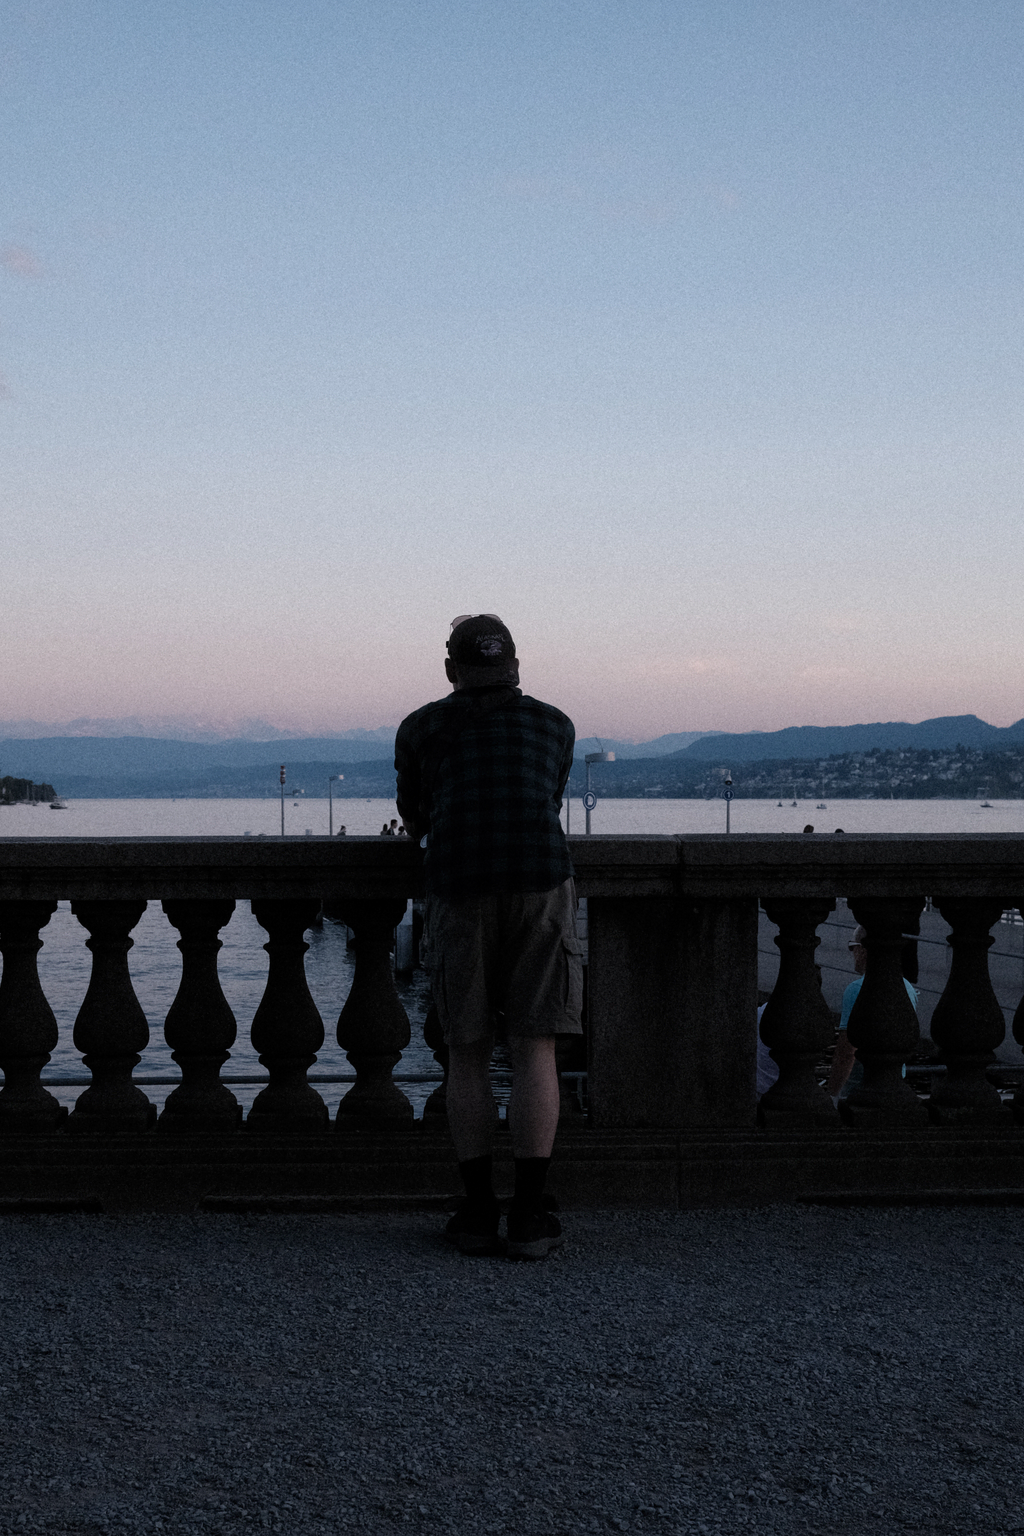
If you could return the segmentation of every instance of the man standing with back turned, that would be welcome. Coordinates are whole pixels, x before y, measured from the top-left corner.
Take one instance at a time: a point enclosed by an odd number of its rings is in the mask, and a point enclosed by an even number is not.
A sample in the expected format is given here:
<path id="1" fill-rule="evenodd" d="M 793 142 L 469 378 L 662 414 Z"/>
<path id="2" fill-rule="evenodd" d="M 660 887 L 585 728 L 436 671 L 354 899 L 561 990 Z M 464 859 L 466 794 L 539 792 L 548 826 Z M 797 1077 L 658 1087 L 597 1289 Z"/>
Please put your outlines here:
<path id="1" fill-rule="evenodd" d="M 508 1116 L 515 1166 L 515 1191 L 508 1217 L 508 1255 L 517 1258 L 542 1258 L 561 1243 L 561 1230 L 543 1195 L 558 1117 L 559 1085 L 555 1056 L 555 1035 L 581 1033 L 582 980 L 572 868 L 558 813 L 569 774 L 575 738 L 572 722 L 556 708 L 521 694 L 515 644 L 506 626 L 495 615 L 474 615 L 453 620 L 445 668 L 454 693 L 420 709 L 401 722 L 396 739 L 397 806 L 405 825 L 417 841 L 427 834 L 425 872 L 428 896 L 423 949 L 450 1058 L 446 1109 L 467 1197 L 448 1225 L 447 1235 L 466 1254 L 501 1252 L 498 1234 L 500 1210 L 492 1185 L 493 1104 L 488 1068 L 496 1036 L 507 1040 L 514 1067 Z"/>

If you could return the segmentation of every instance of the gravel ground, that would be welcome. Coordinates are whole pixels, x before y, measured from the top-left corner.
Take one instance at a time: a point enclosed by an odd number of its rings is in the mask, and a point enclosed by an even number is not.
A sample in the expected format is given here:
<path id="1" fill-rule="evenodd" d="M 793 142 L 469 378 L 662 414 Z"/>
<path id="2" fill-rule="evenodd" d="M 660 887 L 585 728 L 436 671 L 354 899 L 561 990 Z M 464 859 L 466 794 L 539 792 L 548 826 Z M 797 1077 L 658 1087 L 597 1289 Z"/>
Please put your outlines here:
<path id="1" fill-rule="evenodd" d="M 1024 1531 L 1021 1210 L 776 1210 L 567 1216 L 570 1246 L 541 1265 L 465 1259 L 438 1240 L 438 1216 L 3 1217 L 1 1415 L 5 1415 L 0 1532 L 332 1533 L 343 1530 L 469 1533 L 709 1532 Z"/>

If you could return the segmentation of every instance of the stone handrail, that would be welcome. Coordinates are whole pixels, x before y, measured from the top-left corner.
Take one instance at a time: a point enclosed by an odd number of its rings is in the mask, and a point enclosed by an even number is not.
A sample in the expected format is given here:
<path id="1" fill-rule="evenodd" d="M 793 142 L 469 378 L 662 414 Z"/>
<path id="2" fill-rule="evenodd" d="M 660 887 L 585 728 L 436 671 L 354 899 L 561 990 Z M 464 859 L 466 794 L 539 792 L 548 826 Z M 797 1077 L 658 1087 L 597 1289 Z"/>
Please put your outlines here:
<path id="1" fill-rule="evenodd" d="M 1024 838 L 1006 834 L 964 835 L 926 834 L 763 835 L 738 833 L 570 837 L 579 894 L 589 896 L 818 897 L 862 895 L 915 896 L 921 889 L 934 896 L 994 897 L 1019 888 L 1024 874 Z M 420 851 L 407 839 L 352 837 L 332 839 L 324 837 L 0 838 L 0 900 L 248 899 L 338 896 L 400 898 L 422 894 Z"/>
<path id="2" fill-rule="evenodd" d="M 74 1132 L 227 1132 L 317 1134 L 327 1129 L 327 1107 L 306 1076 L 325 1033 L 303 975 L 304 935 L 325 900 L 356 934 L 356 975 L 337 1030 L 357 1076 L 338 1113 L 338 1128 L 408 1128 L 413 1111 L 391 1074 L 409 1040 L 409 1024 L 395 991 L 388 959 L 391 934 L 409 896 L 422 894 L 421 855 L 413 844 L 396 838 L 264 838 L 0 839 L 0 1068 L 0 1133 Z M 989 932 L 1005 906 L 1024 906 L 1024 839 L 1011 836 L 731 835 L 572 838 L 578 891 L 589 898 L 589 1093 L 591 1124 L 597 1130 L 753 1128 L 758 902 L 779 929 L 780 973 L 761 1028 L 781 1073 L 760 1107 L 764 1129 L 840 1129 L 839 1115 L 816 1081 L 814 1068 L 832 1035 L 814 967 L 817 929 L 842 895 L 869 935 L 869 970 L 849 1024 L 866 1076 L 843 1110 L 847 1129 L 914 1127 L 925 1121 L 995 1123 L 1006 1113 L 985 1072 L 1004 1031 L 988 977 Z M 69 1118 L 39 1081 L 58 1032 L 35 969 L 40 937 L 58 900 L 70 900 L 94 959 L 89 989 L 75 1024 L 75 1043 L 93 1077 Z M 149 901 L 160 901 L 178 937 L 183 977 L 164 1028 L 183 1078 L 159 1117 L 131 1076 L 150 1035 L 126 966 L 131 932 Z M 251 1037 L 270 1078 L 246 1119 L 221 1077 L 237 1028 L 217 978 L 218 933 L 243 898 L 268 933 L 269 975 Z M 918 1034 L 899 971 L 903 934 L 913 928 L 927 894 L 951 925 L 952 965 L 932 1026 L 947 1072 L 927 1110 L 900 1074 Z M 1024 1045 L 1024 1011 L 1018 1008 L 1013 1034 Z"/>

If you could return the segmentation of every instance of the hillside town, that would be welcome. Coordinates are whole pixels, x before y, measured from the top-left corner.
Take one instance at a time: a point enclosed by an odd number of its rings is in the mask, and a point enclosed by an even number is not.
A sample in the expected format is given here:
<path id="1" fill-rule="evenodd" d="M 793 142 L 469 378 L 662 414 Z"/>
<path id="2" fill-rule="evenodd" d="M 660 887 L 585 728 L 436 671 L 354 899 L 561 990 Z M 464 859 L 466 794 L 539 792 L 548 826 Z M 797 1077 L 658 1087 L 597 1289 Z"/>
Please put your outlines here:
<path id="1" fill-rule="evenodd" d="M 767 799 L 856 798 L 878 799 L 1021 798 L 1024 793 L 1024 750 L 1024 746 L 989 752 L 969 748 L 873 750 L 840 754 L 820 759 L 775 759 L 727 764 L 702 762 L 684 756 L 626 761 L 601 765 L 600 794 L 611 797 L 713 798 L 721 793 L 726 771 L 732 775 L 734 797 Z M 583 786 L 583 766 L 574 766 L 572 786 L 575 794 Z"/>

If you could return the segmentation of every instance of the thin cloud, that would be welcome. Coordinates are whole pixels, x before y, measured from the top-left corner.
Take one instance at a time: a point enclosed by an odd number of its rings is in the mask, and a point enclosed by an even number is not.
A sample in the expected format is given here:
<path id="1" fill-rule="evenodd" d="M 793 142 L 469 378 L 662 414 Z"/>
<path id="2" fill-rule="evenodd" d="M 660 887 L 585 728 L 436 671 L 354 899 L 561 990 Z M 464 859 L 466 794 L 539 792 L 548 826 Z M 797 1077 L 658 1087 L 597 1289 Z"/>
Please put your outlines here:
<path id="1" fill-rule="evenodd" d="M 42 268 L 34 252 L 26 247 L 11 244 L 0 249 L 0 264 L 6 270 L 14 275 L 29 278 L 37 278 L 42 276 Z"/>

